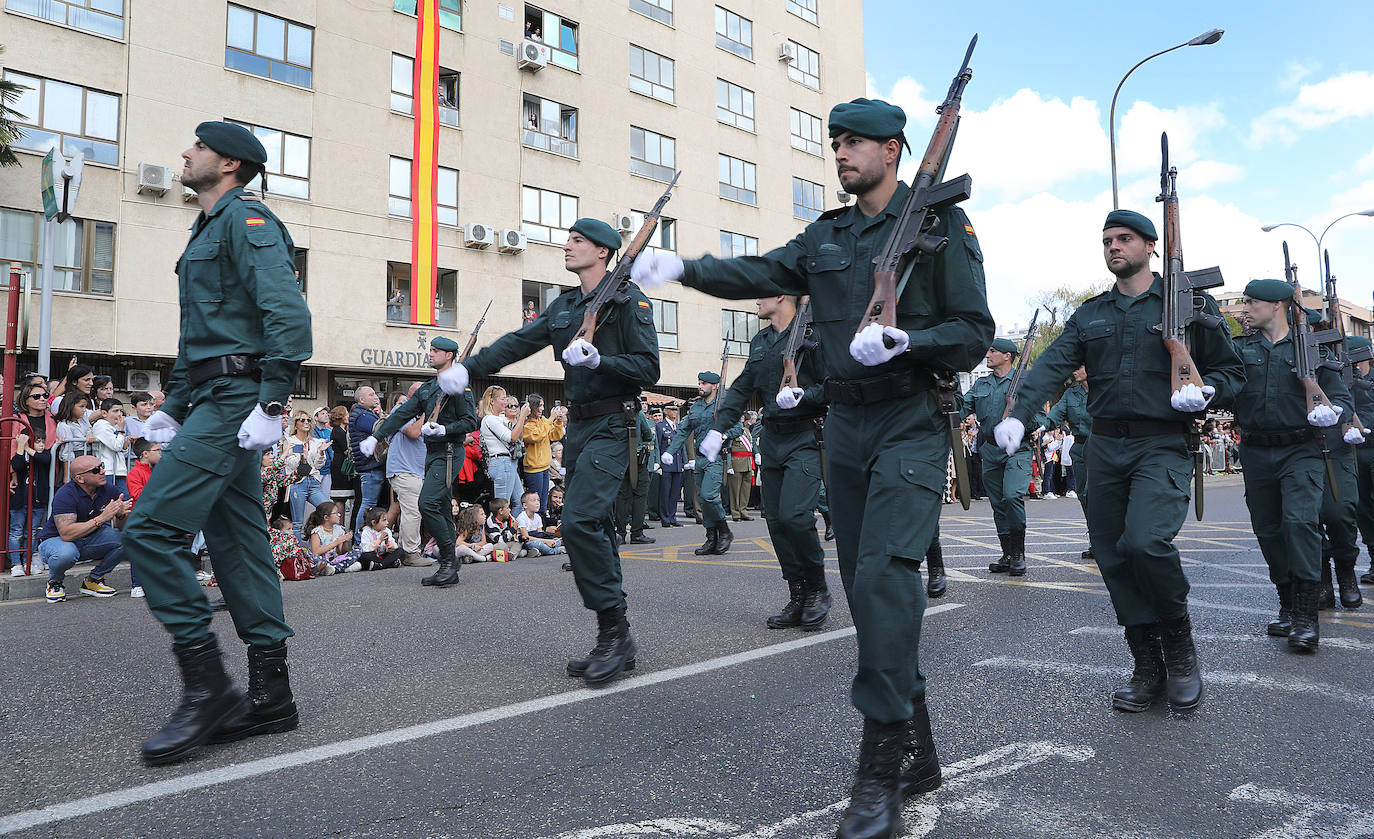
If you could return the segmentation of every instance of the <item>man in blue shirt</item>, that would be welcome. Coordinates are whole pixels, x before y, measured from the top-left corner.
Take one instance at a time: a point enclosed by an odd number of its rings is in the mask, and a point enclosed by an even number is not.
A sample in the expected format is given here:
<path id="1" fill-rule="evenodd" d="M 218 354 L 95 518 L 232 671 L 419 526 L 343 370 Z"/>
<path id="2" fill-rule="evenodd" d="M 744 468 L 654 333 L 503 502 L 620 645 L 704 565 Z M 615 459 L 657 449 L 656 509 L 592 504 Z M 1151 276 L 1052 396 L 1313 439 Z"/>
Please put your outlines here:
<path id="1" fill-rule="evenodd" d="M 93 561 L 98 564 L 83 581 L 79 589 L 82 594 L 97 597 L 112 597 L 118 592 L 104 583 L 102 578 L 125 557 L 120 535 L 110 523 L 116 519 L 123 520 L 133 508 L 132 503 L 106 483 L 103 464 L 94 456 L 79 456 L 70 465 L 71 480 L 55 492 L 50 509 L 51 514 L 40 535 L 39 554 L 50 570 L 46 597 L 50 604 L 65 601 L 64 579 L 66 571 L 79 561 Z"/>

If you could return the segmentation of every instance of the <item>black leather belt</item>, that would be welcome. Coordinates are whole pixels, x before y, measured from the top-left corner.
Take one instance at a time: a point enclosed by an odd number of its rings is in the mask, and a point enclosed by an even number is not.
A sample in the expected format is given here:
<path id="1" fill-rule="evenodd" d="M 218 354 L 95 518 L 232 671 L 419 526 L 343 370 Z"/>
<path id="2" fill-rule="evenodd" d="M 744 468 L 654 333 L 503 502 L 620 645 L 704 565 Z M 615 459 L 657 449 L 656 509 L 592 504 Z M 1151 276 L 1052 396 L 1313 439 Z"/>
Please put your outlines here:
<path id="1" fill-rule="evenodd" d="M 568 406 L 568 418 L 575 420 L 592 418 L 620 412 L 625 401 L 630 400 L 637 402 L 639 397 L 638 392 L 584 403 L 573 403 Z"/>
<path id="2" fill-rule="evenodd" d="M 1145 420 L 1114 420 L 1094 419 L 1091 428 L 1092 434 L 1118 438 L 1157 436 L 1176 434 L 1188 434 L 1191 430 L 1189 424 L 1180 422 Z"/>
<path id="3" fill-rule="evenodd" d="M 815 431 L 817 420 L 822 419 L 824 415 L 812 415 L 800 417 L 763 417 L 764 426 L 767 431 L 778 434 L 792 434 Z"/>
<path id="4" fill-rule="evenodd" d="M 883 375 L 863 379 L 847 380 L 826 379 L 824 383 L 824 396 L 828 402 L 859 406 L 910 397 L 932 389 L 936 383 L 931 374 L 919 368 L 908 368 Z"/>
<path id="5" fill-rule="evenodd" d="M 225 355 L 201 361 L 188 369 L 187 378 L 190 386 L 194 388 L 207 381 L 222 376 L 234 377 L 251 376 L 260 381 L 260 366 L 257 357 L 245 355 Z"/>
<path id="6" fill-rule="evenodd" d="M 1264 447 L 1279 447 L 1309 442 L 1317 440 L 1320 434 L 1316 429 L 1308 428 L 1269 433 L 1259 433 L 1242 430 L 1240 442 L 1245 445 Z"/>

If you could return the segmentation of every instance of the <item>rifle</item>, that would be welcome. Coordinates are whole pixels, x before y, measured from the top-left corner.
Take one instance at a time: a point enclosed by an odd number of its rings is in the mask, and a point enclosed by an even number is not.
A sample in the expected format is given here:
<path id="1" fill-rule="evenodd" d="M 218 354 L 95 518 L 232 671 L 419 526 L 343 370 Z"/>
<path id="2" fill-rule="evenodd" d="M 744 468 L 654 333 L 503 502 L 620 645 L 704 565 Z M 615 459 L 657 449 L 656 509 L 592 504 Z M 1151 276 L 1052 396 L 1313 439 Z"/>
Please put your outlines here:
<path id="1" fill-rule="evenodd" d="M 1005 407 L 1001 419 L 1004 420 L 1008 418 L 1015 406 L 1018 391 L 1029 365 L 1031 348 L 1034 340 L 1036 325 L 1039 310 L 1037 306 L 1033 313 L 1032 319 L 1025 335 L 1023 350 L 1020 357 L 1007 394 Z"/>
<path id="2" fill-rule="evenodd" d="M 484 324 L 487 315 L 494 300 L 494 297 L 488 304 L 472 331 L 466 344 L 461 352 L 455 359 L 455 363 L 465 360 L 473 351 L 480 332 Z M 436 423 L 440 412 L 447 399 L 447 394 L 438 401 L 427 421 Z"/>
<path id="3" fill-rule="evenodd" d="M 778 391 L 799 387 L 796 357 L 801 348 L 812 320 L 809 297 L 801 303 L 794 316 L 782 357 L 783 361 L 783 377 Z"/>
<path id="4" fill-rule="evenodd" d="M 907 277 L 915 262 L 915 251 L 938 255 L 948 244 L 948 239 L 932 233 L 939 223 L 938 213 L 971 196 L 971 179 L 967 174 L 939 183 L 957 132 L 962 94 L 973 73 L 968 64 L 977 41 L 976 33 L 970 42 L 960 69 L 954 78 L 944 101 L 936 110 L 939 118 L 913 184 L 905 199 L 896 224 L 883 249 L 874 260 L 873 294 L 856 332 L 861 332 L 871 324 L 887 327 L 896 326 L 896 306 Z M 890 349 L 896 343 L 885 334 L 883 343 Z M 899 288 L 898 276 L 903 278 Z"/>
<path id="5" fill-rule="evenodd" d="M 1324 251 L 1324 302 L 1327 312 L 1327 320 L 1338 334 L 1340 338 L 1334 344 L 1343 382 L 1354 398 L 1354 370 L 1357 363 L 1374 359 L 1374 354 L 1367 347 L 1353 352 L 1347 346 L 1344 319 L 1341 314 L 1340 303 L 1336 288 L 1336 280 L 1330 269 L 1329 251 Z M 1364 429 L 1362 420 L 1352 411 L 1350 420 L 1342 426 L 1343 432 L 1354 428 Z"/>
<path id="6" fill-rule="evenodd" d="M 1302 304 L 1302 291 L 1296 276 L 1297 266 L 1291 263 L 1287 242 L 1283 241 L 1285 279 L 1294 289 L 1293 297 L 1289 300 L 1293 317 L 1293 340 L 1296 373 L 1306 393 L 1306 406 L 1309 412 L 1319 406 L 1334 407 L 1318 383 L 1316 376 L 1319 367 L 1327 366 L 1320 356 L 1320 345 L 1339 339 L 1339 333 L 1335 330 L 1313 331 L 1308 322 L 1305 308 Z M 1340 500 L 1334 469 L 1326 442 L 1326 434 L 1318 434 L 1329 487 L 1336 502 Z"/>
<path id="7" fill-rule="evenodd" d="M 1162 278 L 1163 316 L 1158 328 L 1170 358 L 1171 391 L 1176 392 L 1189 383 L 1200 388 L 1204 385 L 1188 346 L 1187 326 L 1198 322 L 1208 328 L 1217 328 L 1224 320 L 1203 310 L 1203 301 L 1196 295 L 1196 291 L 1222 285 L 1224 280 L 1218 266 L 1189 272 L 1183 266 L 1176 167 L 1169 166 L 1167 133 L 1161 133 L 1161 193 L 1156 200 L 1164 204 L 1164 238 L 1165 268 Z M 1190 433 L 1189 438 L 1194 456 L 1194 500 L 1196 519 L 1202 521 L 1204 508 L 1203 452 L 1200 434 Z"/>
<path id="8" fill-rule="evenodd" d="M 624 302 L 627 298 L 626 290 L 630 281 L 631 268 L 636 258 L 646 245 L 658 223 L 664 206 L 671 198 L 671 192 L 680 176 L 679 170 L 650 211 L 645 215 L 643 224 L 617 261 L 609 277 L 600 284 L 585 313 L 583 323 L 572 340 L 580 339 L 592 344 L 601 313 L 609 302 Z"/>
<path id="9" fill-rule="evenodd" d="M 723 342 L 721 360 L 720 380 L 717 386 L 713 404 L 712 421 L 713 428 L 717 420 L 722 398 L 726 376 L 728 360 L 729 340 L 725 339 Z"/>

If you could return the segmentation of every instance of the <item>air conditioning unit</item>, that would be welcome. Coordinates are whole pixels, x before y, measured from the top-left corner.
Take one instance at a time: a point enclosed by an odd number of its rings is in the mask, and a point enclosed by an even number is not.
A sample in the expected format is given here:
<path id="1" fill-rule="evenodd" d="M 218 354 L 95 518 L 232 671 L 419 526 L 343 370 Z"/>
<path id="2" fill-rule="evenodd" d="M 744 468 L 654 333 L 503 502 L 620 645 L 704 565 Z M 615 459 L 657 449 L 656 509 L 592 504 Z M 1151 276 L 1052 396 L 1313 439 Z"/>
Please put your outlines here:
<path id="1" fill-rule="evenodd" d="M 778 46 L 778 60 L 793 63 L 796 59 L 796 45 L 789 41 L 785 41 Z"/>
<path id="2" fill-rule="evenodd" d="M 142 391 L 152 391 L 161 389 L 160 373 L 156 370 L 136 369 L 130 369 L 127 374 L 126 389 L 131 392 Z"/>
<path id="3" fill-rule="evenodd" d="M 484 249 L 495 243 L 495 232 L 490 225 L 475 222 L 464 225 L 464 245 L 469 248 Z"/>
<path id="4" fill-rule="evenodd" d="M 501 253 L 510 254 L 519 254 L 527 249 L 527 237 L 522 231 L 514 229 L 501 229 L 498 233 L 498 248 Z"/>
<path id="5" fill-rule="evenodd" d="M 629 213 L 622 213 L 618 212 L 613 214 L 611 224 L 620 234 L 628 234 L 633 232 L 633 216 Z"/>
<path id="6" fill-rule="evenodd" d="M 137 193 L 151 192 L 159 196 L 164 195 L 171 187 L 173 183 L 173 172 L 171 168 L 147 163 L 140 163 L 138 167 Z"/>
<path id="7" fill-rule="evenodd" d="M 519 69 L 533 72 L 537 72 L 545 67 L 548 62 L 548 46 L 537 41 L 527 39 L 521 42 L 517 55 L 517 65 Z"/>
<path id="8" fill-rule="evenodd" d="M 198 193 L 194 190 L 188 187 L 183 186 L 182 197 L 184 202 L 190 203 L 198 199 Z"/>

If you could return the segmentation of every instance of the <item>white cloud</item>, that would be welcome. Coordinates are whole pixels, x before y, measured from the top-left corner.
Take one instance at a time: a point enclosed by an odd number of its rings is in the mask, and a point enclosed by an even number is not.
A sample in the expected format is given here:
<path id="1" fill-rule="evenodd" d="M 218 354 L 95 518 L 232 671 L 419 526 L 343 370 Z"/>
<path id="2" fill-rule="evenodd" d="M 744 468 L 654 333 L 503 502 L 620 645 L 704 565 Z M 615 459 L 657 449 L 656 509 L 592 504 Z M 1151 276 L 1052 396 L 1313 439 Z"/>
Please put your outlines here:
<path id="1" fill-rule="evenodd" d="M 866 75 L 866 97 L 871 98 L 879 98 L 901 107 L 907 116 L 907 137 L 915 149 L 920 129 L 933 127 L 936 119 L 935 108 L 940 103 L 925 96 L 925 86 L 910 76 L 899 78 L 888 91 L 878 90 L 872 75 Z M 913 129 L 918 129 L 917 133 L 913 134 Z"/>
<path id="2" fill-rule="evenodd" d="M 1290 61 L 1285 68 L 1285 74 L 1279 83 L 1281 88 L 1287 90 L 1296 89 L 1299 84 L 1314 73 L 1317 69 L 1316 64 L 1306 64 L 1296 61 Z"/>
<path id="3" fill-rule="evenodd" d="M 1174 109 L 1164 109 L 1147 102 L 1135 102 L 1121 119 L 1121 126 L 1118 136 L 1117 159 L 1119 173 L 1158 172 L 1161 160 L 1161 133 L 1168 133 L 1170 161 L 1172 166 L 1182 167 L 1198 159 L 1202 154 L 1204 136 L 1225 126 L 1226 121 L 1217 105 L 1185 106 Z"/>
<path id="4" fill-rule="evenodd" d="M 1355 171 L 1361 173 L 1374 172 L 1374 147 L 1370 152 L 1360 159 L 1355 166 Z"/>
<path id="5" fill-rule="evenodd" d="M 1291 103 L 1271 109 L 1252 121 L 1250 141 L 1251 145 L 1258 146 L 1274 140 L 1286 143 L 1293 143 L 1300 133 L 1327 126 L 1345 119 L 1374 116 L 1374 73 L 1358 71 L 1345 73 L 1313 84 L 1302 85 Z"/>
<path id="6" fill-rule="evenodd" d="M 1238 165 L 1212 160 L 1199 160 L 1181 169 L 1178 182 L 1193 191 L 1205 189 L 1213 185 L 1240 180 L 1244 175 L 1244 168 Z"/>

